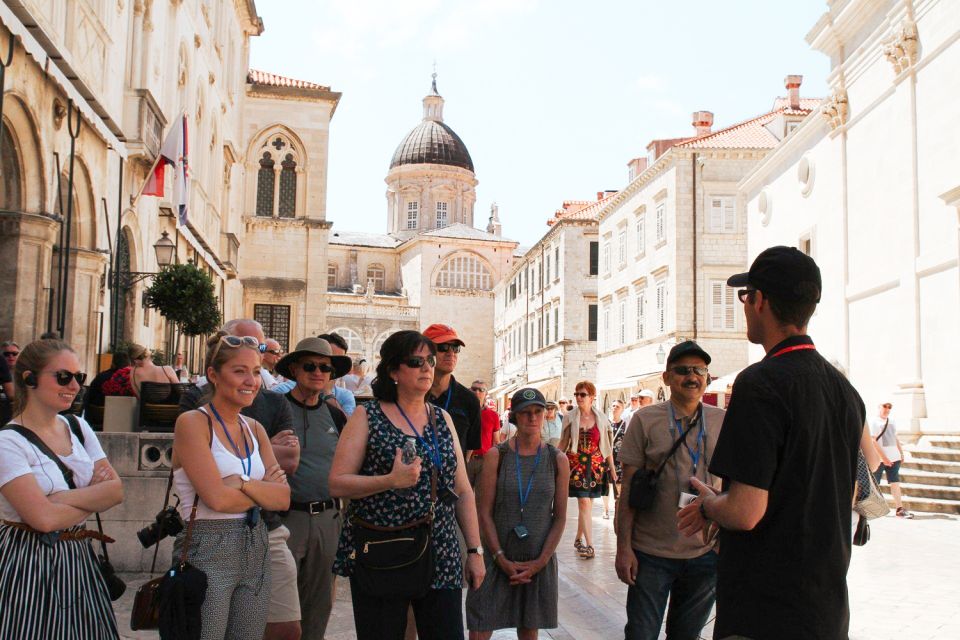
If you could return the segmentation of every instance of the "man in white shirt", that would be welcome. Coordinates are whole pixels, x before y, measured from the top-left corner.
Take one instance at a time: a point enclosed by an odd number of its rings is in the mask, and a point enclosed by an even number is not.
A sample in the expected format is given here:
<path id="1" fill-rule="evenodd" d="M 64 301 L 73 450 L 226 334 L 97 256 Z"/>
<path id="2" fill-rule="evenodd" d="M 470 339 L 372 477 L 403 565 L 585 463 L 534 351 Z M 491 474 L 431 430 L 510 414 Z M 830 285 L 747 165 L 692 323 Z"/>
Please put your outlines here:
<path id="1" fill-rule="evenodd" d="M 897 435 L 896 422 L 889 416 L 893 403 L 885 402 L 879 407 L 879 415 L 868 420 L 870 431 L 881 460 L 881 464 L 875 472 L 875 479 L 879 485 L 885 471 L 895 504 L 897 517 L 912 519 L 913 515 L 902 506 L 902 494 L 899 477 L 899 469 L 904 458 L 902 446 Z"/>

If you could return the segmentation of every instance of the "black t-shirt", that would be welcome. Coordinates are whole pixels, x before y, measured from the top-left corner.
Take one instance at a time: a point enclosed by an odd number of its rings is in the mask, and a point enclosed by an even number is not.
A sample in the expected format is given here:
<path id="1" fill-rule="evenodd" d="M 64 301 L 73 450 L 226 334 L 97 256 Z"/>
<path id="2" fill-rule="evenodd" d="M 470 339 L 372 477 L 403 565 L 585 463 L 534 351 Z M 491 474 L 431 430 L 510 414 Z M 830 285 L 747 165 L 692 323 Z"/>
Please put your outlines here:
<path id="1" fill-rule="evenodd" d="M 851 549 L 851 510 L 858 446 L 866 416 L 862 399 L 840 372 L 817 353 L 809 336 L 794 336 L 780 343 L 761 361 L 738 374 L 709 471 L 723 478 L 725 491 L 733 480 L 769 491 L 766 514 L 752 531 L 721 531 L 715 637 L 742 635 L 758 640 L 832 640 L 847 639 L 849 619 L 846 579 Z"/>
<path id="2" fill-rule="evenodd" d="M 462 451 L 465 456 L 468 450 L 476 450 L 481 448 L 481 409 L 479 401 L 474 393 L 459 383 L 451 376 L 450 383 L 446 392 L 441 393 L 439 397 L 434 397 L 428 394 L 427 400 L 437 406 L 444 409 L 450 414 L 457 432 Z"/>
<path id="3" fill-rule="evenodd" d="M 12 416 L 12 400 L 7 397 L 3 389 L 0 389 L 0 426 L 7 424 L 10 420 Z M 5 358 L 0 357 L 0 384 L 13 383 L 11 372 Z"/>

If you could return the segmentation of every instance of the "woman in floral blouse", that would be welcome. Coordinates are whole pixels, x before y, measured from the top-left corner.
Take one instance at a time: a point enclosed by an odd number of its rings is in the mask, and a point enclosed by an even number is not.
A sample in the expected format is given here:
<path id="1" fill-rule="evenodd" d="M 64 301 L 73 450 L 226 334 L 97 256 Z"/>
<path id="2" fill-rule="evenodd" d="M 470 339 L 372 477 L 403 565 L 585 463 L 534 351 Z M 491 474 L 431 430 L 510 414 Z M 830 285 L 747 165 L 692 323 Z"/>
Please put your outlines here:
<path id="1" fill-rule="evenodd" d="M 468 584 L 475 589 L 481 585 L 485 574 L 474 495 L 469 483 L 462 455 L 451 418 L 446 411 L 424 402 L 434 377 L 436 346 L 416 331 L 400 331 L 389 337 L 383 344 L 373 391 L 375 399 L 359 405 L 340 436 L 329 478 L 330 494 L 351 500 L 333 569 L 336 574 L 351 577 L 355 569 L 354 517 L 380 527 L 403 526 L 426 516 L 431 510 L 431 475 L 437 469 L 437 495 L 431 540 L 435 568 L 429 591 L 422 598 L 384 598 L 365 592 L 356 579 L 350 579 L 357 640 L 403 639 L 408 609 L 412 604 L 420 640 L 463 638 L 462 590 L 463 562 L 456 531 L 458 522 L 468 548 L 466 567 Z M 418 456 L 408 465 L 402 461 L 402 449 L 407 440 L 415 442 Z"/>

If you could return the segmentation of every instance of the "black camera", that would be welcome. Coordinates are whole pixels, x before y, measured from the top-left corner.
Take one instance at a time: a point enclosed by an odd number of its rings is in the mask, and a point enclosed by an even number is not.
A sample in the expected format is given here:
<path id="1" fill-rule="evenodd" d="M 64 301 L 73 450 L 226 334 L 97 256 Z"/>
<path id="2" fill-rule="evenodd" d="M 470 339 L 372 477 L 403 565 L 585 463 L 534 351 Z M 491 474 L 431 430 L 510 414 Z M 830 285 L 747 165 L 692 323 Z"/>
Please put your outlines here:
<path id="1" fill-rule="evenodd" d="M 169 536 L 176 536 L 184 527 L 183 522 L 176 508 L 172 506 L 168 506 L 155 516 L 155 522 L 145 527 L 137 532 L 137 536 L 141 544 L 144 548 L 148 548 L 158 543 L 163 539 Z"/>
<path id="2" fill-rule="evenodd" d="M 100 571 L 103 576 L 106 583 L 111 601 L 116 601 L 123 595 L 127 587 L 123 580 L 118 577 L 111 563 L 104 556 L 97 554 Z"/>

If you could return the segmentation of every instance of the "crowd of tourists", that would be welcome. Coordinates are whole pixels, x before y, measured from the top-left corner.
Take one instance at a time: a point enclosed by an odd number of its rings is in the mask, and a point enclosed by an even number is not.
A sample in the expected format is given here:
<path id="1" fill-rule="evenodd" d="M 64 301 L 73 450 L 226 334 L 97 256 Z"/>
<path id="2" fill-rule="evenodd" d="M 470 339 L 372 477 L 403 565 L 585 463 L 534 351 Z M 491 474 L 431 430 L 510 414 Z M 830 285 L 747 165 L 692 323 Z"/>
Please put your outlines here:
<path id="1" fill-rule="evenodd" d="M 513 629 L 524 640 L 558 626 L 558 549 L 573 498 L 578 520 L 573 552 L 585 561 L 593 560 L 593 503 L 599 498 L 617 533 L 616 576 L 628 585 L 626 639 L 654 640 L 665 623 L 668 639 L 695 640 L 716 606 L 715 638 L 844 639 L 848 624 L 846 574 L 851 552 L 851 509 L 859 492 L 857 463 L 895 483 L 902 452 L 886 403 L 868 426 L 863 401 L 842 374 L 819 355 L 805 328 L 822 294 L 819 268 L 797 249 L 775 247 L 761 253 L 748 271 L 728 279 L 743 304 L 748 340 L 765 348 L 766 358 L 739 373 L 726 411 L 703 402 L 712 355 L 692 340 L 671 348 L 662 377 L 668 400 L 646 389 L 613 404 L 609 416 L 599 409 L 595 384 L 580 380 L 569 399 L 549 400 L 535 387 L 514 392 L 502 417 L 489 405 L 486 381 L 464 385 L 454 377 L 463 343 L 453 327 L 441 324 L 393 333 L 382 345 L 375 371 L 347 356 L 347 343 L 335 332 L 303 339 L 288 353 L 253 320 L 233 319 L 207 341 L 202 375 L 192 377 L 179 353 L 173 367 L 153 364 L 150 350 L 135 344 L 90 384 L 94 394 L 138 394 L 142 382 L 195 382 L 180 398 L 169 484 L 177 498 L 140 537 L 144 544 L 175 535 L 170 570 L 136 595 L 133 624 L 160 628 L 161 637 L 241 640 L 323 638 L 333 609 L 338 575 L 349 590 L 358 639 L 487 639 L 498 629 Z M 86 377 L 70 344 L 48 337 L 24 346 L 5 341 L 0 369 L 6 425 L 0 436 L 0 638 L 119 638 L 112 602 L 118 591 L 98 515 L 124 501 L 124 487 L 89 424 L 71 411 Z"/>

